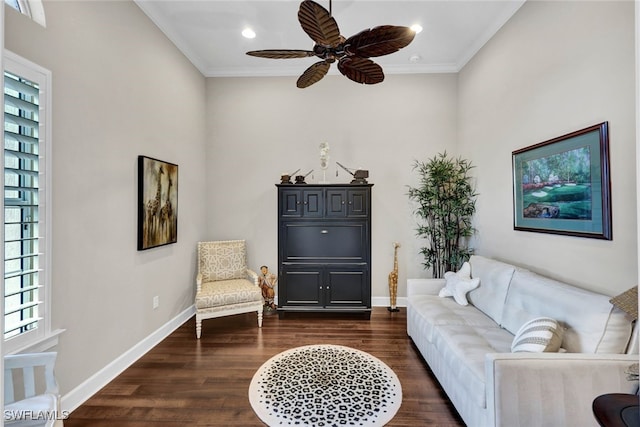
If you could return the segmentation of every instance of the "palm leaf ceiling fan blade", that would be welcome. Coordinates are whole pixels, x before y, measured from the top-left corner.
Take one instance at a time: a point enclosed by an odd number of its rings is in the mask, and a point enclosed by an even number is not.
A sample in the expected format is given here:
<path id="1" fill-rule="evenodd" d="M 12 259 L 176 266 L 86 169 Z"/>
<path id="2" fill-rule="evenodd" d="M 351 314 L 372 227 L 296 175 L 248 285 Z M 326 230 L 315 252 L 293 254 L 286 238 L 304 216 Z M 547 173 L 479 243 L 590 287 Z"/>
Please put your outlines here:
<path id="1" fill-rule="evenodd" d="M 330 67 L 330 63 L 325 61 L 317 62 L 311 66 L 298 78 L 297 83 L 297 88 L 304 88 L 308 87 L 322 79 L 327 73 Z"/>
<path id="2" fill-rule="evenodd" d="M 407 27 L 399 26 L 386 25 L 364 30 L 347 39 L 344 44 L 348 55 L 352 55 L 365 58 L 381 56 L 393 53 L 405 47 L 413 41 L 415 35 L 414 31 Z"/>
<path id="3" fill-rule="evenodd" d="M 312 51 L 304 50 L 282 49 L 267 49 L 265 50 L 259 50 L 246 52 L 246 54 L 251 56 L 264 58 L 277 59 L 282 59 L 303 58 L 313 56 L 316 54 Z"/>
<path id="4" fill-rule="evenodd" d="M 325 8 L 318 4 L 310 0 L 306 0 L 301 3 L 298 14 L 298 19 L 303 29 L 316 44 L 327 47 L 335 47 L 339 45 L 341 40 L 339 28 L 335 20 Z"/>
<path id="5" fill-rule="evenodd" d="M 338 63 L 338 68 L 341 73 L 349 79 L 358 83 L 367 84 L 376 84 L 382 82 L 384 79 L 384 74 L 381 67 L 370 59 L 357 57 L 343 57 Z"/>

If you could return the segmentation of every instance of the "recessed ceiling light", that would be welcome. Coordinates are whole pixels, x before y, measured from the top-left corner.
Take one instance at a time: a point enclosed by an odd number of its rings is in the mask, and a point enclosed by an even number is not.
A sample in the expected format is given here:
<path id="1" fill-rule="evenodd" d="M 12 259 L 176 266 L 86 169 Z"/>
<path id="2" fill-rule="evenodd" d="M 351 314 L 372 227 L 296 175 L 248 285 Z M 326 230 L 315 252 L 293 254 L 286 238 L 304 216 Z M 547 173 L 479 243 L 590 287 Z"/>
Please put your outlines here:
<path id="1" fill-rule="evenodd" d="M 415 24 L 410 27 L 416 34 L 420 33 L 423 29 L 419 24 Z"/>
<path id="2" fill-rule="evenodd" d="M 242 32 L 242 34 L 245 38 L 252 39 L 256 37 L 256 33 L 250 28 L 245 28 Z"/>

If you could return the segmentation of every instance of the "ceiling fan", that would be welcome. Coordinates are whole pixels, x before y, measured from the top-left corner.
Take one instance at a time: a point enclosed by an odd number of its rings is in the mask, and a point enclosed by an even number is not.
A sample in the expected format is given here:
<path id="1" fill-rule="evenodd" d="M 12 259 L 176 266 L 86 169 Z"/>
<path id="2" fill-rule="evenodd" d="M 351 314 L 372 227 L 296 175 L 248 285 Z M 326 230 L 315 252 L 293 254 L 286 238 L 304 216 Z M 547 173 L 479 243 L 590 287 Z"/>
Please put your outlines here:
<path id="1" fill-rule="evenodd" d="M 354 36 L 346 38 L 342 36 L 335 20 L 325 8 L 311 0 L 305 0 L 300 4 L 298 19 L 303 29 L 315 43 L 313 50 L 273 49 L 250 51 L 246 55 L 264 58 L 282 59 L 301 58 L 315 56 L 322 60 L 312 65 L 297 79 L 297 88 L 306 88 L 322 79 L 328 71 L 331 64 L 337 61 L 339 71 L 345 76 L 355 82 L 365 84 L 376 84 L 384 81 L 384 74 L 382 68 L 369 58 L 391 54 L 408 45 L 413 40 L 415 32 L 407 27 L 401 26 L 385 25 L 364 30 Z"/>

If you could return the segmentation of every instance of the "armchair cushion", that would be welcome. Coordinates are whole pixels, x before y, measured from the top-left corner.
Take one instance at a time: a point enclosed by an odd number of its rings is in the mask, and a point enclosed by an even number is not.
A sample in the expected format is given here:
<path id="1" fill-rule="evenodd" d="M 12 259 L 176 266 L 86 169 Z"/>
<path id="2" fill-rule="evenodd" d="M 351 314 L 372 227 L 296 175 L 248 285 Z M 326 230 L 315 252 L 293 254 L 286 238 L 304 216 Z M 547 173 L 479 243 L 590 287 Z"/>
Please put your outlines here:
<path id="1" fill-rule="evenodd" d="M 198 257 L 199 263 L 198 270 L 202 277 L 203 282 L 222 280 L 238 279 L 245 278 L 247 274 L 246 255 L 246 249 L 245 242 L 241 240 L 236 241 L 206 242 L 198 242 Z"/>
<path id="2" fill-rule="evenodd" d="M 201 291 L 196 294 L 195 303 L 196 309 L 202 309 L 223 306 L 227 306 L 249 302 L 257 301 L 262 302 L 262 298 L 261 289 L 246 279 L 234 279 L 230 280 L 224 280 L 213 282 L 206 282 L 202 284 Z"/>

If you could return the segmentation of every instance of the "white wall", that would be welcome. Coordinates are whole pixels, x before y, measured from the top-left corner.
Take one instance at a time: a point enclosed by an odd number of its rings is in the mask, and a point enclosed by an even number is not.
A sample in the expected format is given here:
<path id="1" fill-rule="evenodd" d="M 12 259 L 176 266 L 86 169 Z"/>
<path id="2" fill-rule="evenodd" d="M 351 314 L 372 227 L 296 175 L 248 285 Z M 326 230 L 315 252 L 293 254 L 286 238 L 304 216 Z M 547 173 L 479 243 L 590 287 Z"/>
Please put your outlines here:
<path id="1" fill-rule="evenodd" d="M 415 159 L 423 160 L 445 149 L 453 150 L 456 139 L 456 75 L 389 75 L 382 84 L 371 86 L 358 85 L 340 75 L 331 75 L 307 89 L 297 89 L 294 77 L 270 78 L 207 78 L 208 126 L 208 191 L 206 201 L 209 224 L 207 237 L 213 239 L 246 238 L 249 245 L 249 260 L 254 269 L 265 263 L 275 272 L 277 261 L 277 194 L 275 185 L 283 172 L 292 172 L 299 168 L 304 175 L 314 168 L 314 177 L 306 182 L 318 182 L 321 178 L 319 171 L 319 144 L 324 141 L 329 143 L 331 156 L 327 179 L 333 183 L 347 183 L 353 178 L 335 165 L 335 160 L 348 167 L 361 167 L 369 170 L 372 191 L 372 296 L 389 299 L 387 276 L 393 268 L 393 241 L 400 242 L 398 296 L 405 296 L 406 277 L 429 276 L 422 268 L 418 252 L 420 244 L 415 238 L 415 223 L 406 193 L 408 184 L 417 185 L 412 166 Z M 307 65 L 301 62 L 301 73 Z"/>
<path id="2" fill-rule="evenodd" d="M 637 247 L 635 153 L 635 113 L 634 2 L 527 2 L 501 30 L 472 60 L 459 74 L 459 151 L 476 163 L 479 196 L 476 223 L 479 230 L 476 246 L 479 253 L 512 262 L 602 293 L 613 295 L 637 284 L 638 251 Z M 517 231 L 513 230 L 512 199 L 511 152 L 604 121 L 609 121 L 613 225 L 613 241 L 608 241 Z"/>
<path id="3" fill-rule="evenodd" d="M 205 121 L 205 79 L 132 2 L 44 2 L 47 28 L 39 26 L 10 8 L 6 9 L 6 48 L 52 71 L 53 83 L 53 327 L 67 329 L 59 339 L 57 373 L 64 395 L 194 303 L 195 243 L 204 233 L 206 221 L 202 198 L 206 190 L 204 177 Z M 141 252 L 136 251 L 137 205 L 137 157 L 142 154 L 179 164 L 178 243 Z M 152 310 L 152 297 L 158 295 L 160 302 L 158 310 Z"/>

